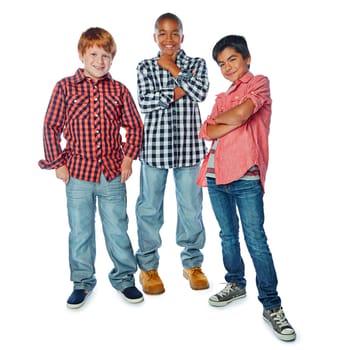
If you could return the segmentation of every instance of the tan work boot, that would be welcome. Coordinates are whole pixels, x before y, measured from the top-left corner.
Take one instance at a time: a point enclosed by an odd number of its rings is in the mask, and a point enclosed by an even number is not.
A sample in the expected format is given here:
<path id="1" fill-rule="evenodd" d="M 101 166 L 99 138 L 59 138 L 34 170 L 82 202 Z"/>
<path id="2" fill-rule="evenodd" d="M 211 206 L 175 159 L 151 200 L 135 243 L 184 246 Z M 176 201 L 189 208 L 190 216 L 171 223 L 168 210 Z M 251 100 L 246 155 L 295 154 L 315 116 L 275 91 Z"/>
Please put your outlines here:
<path id="1" fill-rule="evenodd" d="M 185 269 L 183 271 L 183 276 L 187 279 L 189 280 L 191 288 L 195 290 L 200 290 L 209 288 L 209 284 L 207 278 L 203 272 L 202 273 L 201 267 L 193 267 L 195 268 Z"/>
<path id="2" fill-rule="evenodd" d="M 161 294 L 165 291 L 163 283 L 156 270 L 145 271 L 141 270 L 140 275 L 140 282 L 142 286 L 143 290 L 146 294 L 151 294 L 155 295 L 157 294 Z"/>

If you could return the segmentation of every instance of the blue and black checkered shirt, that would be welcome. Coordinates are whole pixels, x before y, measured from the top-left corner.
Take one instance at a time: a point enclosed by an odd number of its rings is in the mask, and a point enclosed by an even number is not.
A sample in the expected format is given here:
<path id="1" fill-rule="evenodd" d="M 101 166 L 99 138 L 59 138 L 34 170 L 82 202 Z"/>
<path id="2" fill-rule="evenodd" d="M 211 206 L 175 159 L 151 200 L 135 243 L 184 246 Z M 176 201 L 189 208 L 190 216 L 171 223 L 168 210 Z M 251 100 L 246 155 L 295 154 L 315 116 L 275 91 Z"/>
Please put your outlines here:
<path id="1" fill-rule="evenodd" d="M 198 137 L 201 124 L 201 117 L 198 103 L 204 101 L 207 95 L 209 88 L 208 74 L 205 60 L 201 58 L 191 58 L 181 49 L 175 62 L 181 70 L 176 80 L 167 70 L 160 67 L 157 63 L 159 56 L 141 61 L 137 67 L 137 89 L 139 105 L 144 116 L 144 140 L 141 152 L 140 159 L 149 165 L 160 168 L 170 168 L 192 166 L 198 164 L 204 157 L 206 152 L 205 141 Z M 186 92 L 185 96 L 174 102 L 173 93 L 175 86 L 179 86 Z"/>

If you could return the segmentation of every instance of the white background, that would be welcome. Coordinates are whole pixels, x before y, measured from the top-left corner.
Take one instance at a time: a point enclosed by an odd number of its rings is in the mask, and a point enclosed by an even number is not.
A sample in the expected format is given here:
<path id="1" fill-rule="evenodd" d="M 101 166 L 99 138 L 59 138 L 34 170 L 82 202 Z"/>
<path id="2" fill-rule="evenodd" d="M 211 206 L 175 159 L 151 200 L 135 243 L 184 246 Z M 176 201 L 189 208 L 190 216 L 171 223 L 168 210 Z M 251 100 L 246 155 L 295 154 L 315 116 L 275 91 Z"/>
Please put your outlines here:
<path id="1" fill-rule="evenodd" d="M 0 306 L 0 349 L 144 349 L 148 350 L 206 348 L 280 349 L 284 348 L 309 349 L 321 346 L 342 349 L 348 348 L 347 333 L 349 310 L 348 286 L 349 184 L 348 90 L 349 72 L 349 33 L 347 1 L 298 1 L 218 1 L 206 3 L 186 0 L 168 1 L 34 1 L 16 0 L 2 4 L 0 13 L 1 39 L 0 70 L 1 165 Z M 254 271 L 242 239 L 242 248 L 246 264 L 247 298 L 224 308 L 209 307 L 207 298 L 223 287 L 224 278 L 217 224 L 212 213 L 206 189 L 204 189 L 204 219 L 207 235 L 203 268 L 210 281 L 210 290 L 192 291 L 182 275 L 180 248 L 175 245 L 176 216 L 173 180 L 170 171 L 165 201 L 165 223 L 162 230 L 163 243 L 159 270 L 167 291 L 161 296 L 145 296 L 145 302 L 138 305 L 127 304 L 110 285 L 107 276 L 112 266 L 105 248 L 99 219 L 97 215 L 97 287 L 85 307 L 75 311 L 66 309 L 65 302 L 72 289 L 68 266 L 68 230 L 64 185 L 55 178 L 54 172 L 41 170 L 36 163 L 43 157 L 42 140 L 43 119 L 54 84 L 61 78 L 73 74 L 80 65 L 76 49 L 81 32 L 92 26 L 100 26 L 111 32 L 117 43 L 118 51 L 111 70 L 113 77 L 127 85 L 136 99 L 136 65 L 140 60 L 154 56 L 158 49 L 152 38 L 154 22 L 159 15 L 168 11 L 176 13 L 183 21 L 185 38 L 183 48 L 188 55 L 204 57 L 207 61 L 211 86 L 208 98 L 201 106 L 203 120 L 210 112 L 216 94 L 228 86 L 211 57 L 212 46 L 225 34 L 240 34 L 246 36 L 252 56 L 251 72 L 270 77 L 273 108 L 270 141 L 270 161 L 265 194 L 266 230 L 279 278 L 279 291 L 287 316 L 297 331 L 298 337 L 294 343 L 287 344 L 277 340 L 262 319 L 262 308 L 257 299 Z M 139 164 L 135 161 L 133 177 L 128 181 L 129 231 L 135 251 L 137 248 L 134 208 L 138 192 Z"/>

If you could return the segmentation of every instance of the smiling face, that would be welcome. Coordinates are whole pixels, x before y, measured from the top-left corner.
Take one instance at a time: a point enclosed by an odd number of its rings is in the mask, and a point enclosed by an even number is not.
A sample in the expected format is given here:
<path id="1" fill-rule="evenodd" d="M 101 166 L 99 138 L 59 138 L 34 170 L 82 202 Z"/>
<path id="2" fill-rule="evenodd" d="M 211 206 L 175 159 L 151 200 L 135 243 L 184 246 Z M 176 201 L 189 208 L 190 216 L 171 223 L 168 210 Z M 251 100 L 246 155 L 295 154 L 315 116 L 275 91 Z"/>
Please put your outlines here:
<path id="1" fill-rule="evenodd" d="M 154 35 L 154 39 L 158 46 L 162 54 L 170 55 L 170 56 L 176 53 L 180 50 L 182 41 L 184 37 L 182 33 L 179 25 L 176 20 L 166 18 L 160 21 L 159 21 L 157 29 Z"/>
<path id="2" fill-rule="evenodd" d="M 108 73 L 112 63 L 113 58 L 111 53 L 109 53 L 102 48 L 95 45 L 86 49 L 84 54 L 80 54 L 79 56 L 82 61 L 84 65 L 84 72 L 85 76 L 92 78 L 96 81 L 103 77 L 104 75 Z"/>
<path id="3" fill-rule="evenodd" d="M 243 59 L 242 55 L 233 48 L 227 47 L 217 55 L 217 62 L 221 70 L 222 75 L 229 81 L 234 82 L 243 76 L 247 72 L 248 72 L 251 59 L 250 57 Z"/>

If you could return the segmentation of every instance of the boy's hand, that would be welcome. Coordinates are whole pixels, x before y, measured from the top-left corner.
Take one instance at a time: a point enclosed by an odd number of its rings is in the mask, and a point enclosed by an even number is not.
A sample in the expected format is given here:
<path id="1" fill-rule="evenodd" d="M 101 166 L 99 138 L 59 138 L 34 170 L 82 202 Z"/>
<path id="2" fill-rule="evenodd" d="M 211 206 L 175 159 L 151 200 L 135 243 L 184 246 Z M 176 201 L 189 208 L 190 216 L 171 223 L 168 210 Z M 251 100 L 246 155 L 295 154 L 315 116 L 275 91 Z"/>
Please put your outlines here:
<path id="1" fill-rule="evenodd" d="M 176 79 L 180 71 L 180 68 L 176 65 L 175 61 L 176 62 L 177 53 L 175 53 L 171 55 L 163 54 L 161 54 L 157 62 L 160 67 L 168 71 L 169 71 Z"/>
<path id="2" fill-rule="evenodd" d="M 159 66 L 165 69 L 167 69 L 168 66 L 173 66 L 175 63 L 177 55 L 177 53 L 170 55 L 169 55 L 162 53 L 159 58 L 157 63 L 158 63 Z"/>
<path id="3" fill-rule="evenodd" d="M 56 177 L 61 180 L 66 184 L 68 184 L 70 176 L 69 173 L 68 168 L 66 166 L 62 166 L 61 168 L 55 169 Z"/>
<path id="4" fill-rule="evenodd" d="M 131 175 L 132 173 L 132 163 L 133 159 L 129 157 L 124 157 L 124 158 L 121 165 L 121 183 L 125 183 Z"/>
<path id="5" fill-rule="evenodd" d="M 186 92 L 180 87 L 178 86 L 174 88 L 174 101 L 176 101 L 186 95 Z"/>

